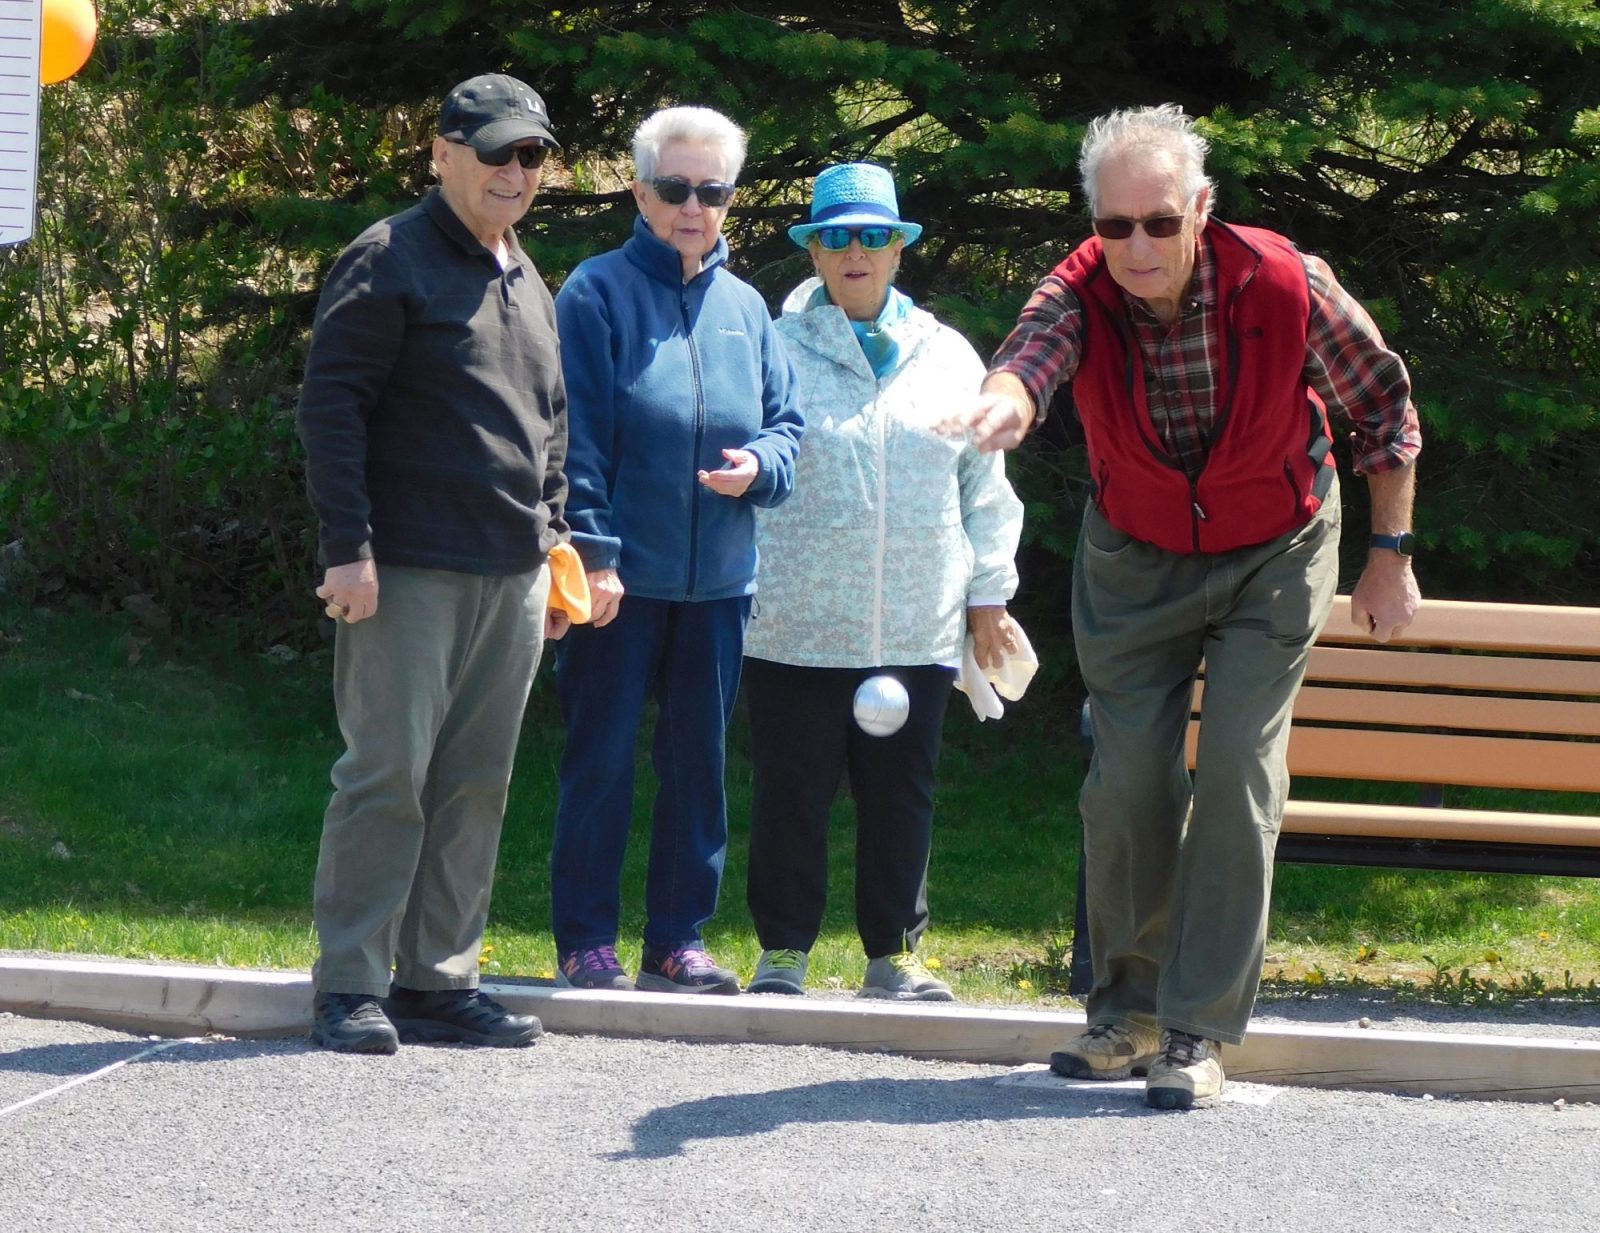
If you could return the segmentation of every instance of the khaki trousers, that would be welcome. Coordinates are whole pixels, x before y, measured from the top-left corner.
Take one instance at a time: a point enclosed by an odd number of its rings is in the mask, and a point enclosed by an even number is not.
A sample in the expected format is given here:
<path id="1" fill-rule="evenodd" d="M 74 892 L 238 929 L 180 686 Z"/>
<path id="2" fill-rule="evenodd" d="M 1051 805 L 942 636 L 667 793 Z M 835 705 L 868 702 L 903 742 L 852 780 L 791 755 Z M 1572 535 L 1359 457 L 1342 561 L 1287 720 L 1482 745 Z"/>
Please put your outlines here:
<path id="1" fill-rule="evenodd" d="M 392 982 L 422 990 L 474 988 L 511 771 L 528 693 L 541 653 L 549 576 L 547 568 L 512 576 L 486 577 L 447 571 L 379 566 L 380 601 L 374 617 L 336 629 L 334 697 L 346 751 L 332 769 L 333 795 L 326 812 L 316 877 L 314 914 L 320 949 L 313 982 L 319 992 L 386 994 Z"/>
<path id="2" fill-rule="evenodd" d="M 1088 1020 L 1170 1028 L 1237 1045 L 1248 1025 L 1260 979 L 1276 842 L 1288 789 L 1286 754 L 1291 706 L 1304 676 L 1309 649 L 1326 619 L 1337 581 L 1340 508 L 1336 484 L 1318 515 L 1303 527 L 1268 543 L 1219 554 L 1174 555 L 1113 529 L 1091 505 L 1084 518 L 1075 565 L 1073 611 L 1076 650 L 1089 695 L 1095 746 L 1079 802 L 1085 838 L 1087 905 L 1094 983 L 1086 1003 Z M 1203 658 L 1207 672 L 1196 773 L 1187 770 L 1184 744 L 1195 676 Z"/>

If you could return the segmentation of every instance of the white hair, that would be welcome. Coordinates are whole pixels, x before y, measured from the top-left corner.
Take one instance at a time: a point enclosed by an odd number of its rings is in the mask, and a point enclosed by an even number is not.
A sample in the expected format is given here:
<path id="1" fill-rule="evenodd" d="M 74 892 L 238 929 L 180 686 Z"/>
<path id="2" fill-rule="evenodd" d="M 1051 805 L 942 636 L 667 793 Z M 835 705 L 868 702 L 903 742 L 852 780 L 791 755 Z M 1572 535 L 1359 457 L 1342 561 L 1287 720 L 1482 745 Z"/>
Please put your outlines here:
<path id="1" fill-rule="evenodd" d="M 747 146 L 745 132 L 729 118 L 712 109 L 698 106 L 676 106 L 659 110 L 643 121 L 634 134 L 632 146 L 636 178 L 643 183 L 654 179 L 662 150 L 669 142 L 680 141 L 711 145 L 719 148 L 725 159 L 728 182 L 736 182 L 745 158 Z"/>
<path id="2" fill-rule="evenodd" d="M 1186 202 L 1194 198 L 1202 189 L 1211 188 L 1206 207 L 1208 212 L 1215 195 L 1214 183 L 1206 176 L 1204 162 L 1210 145 L 1194 128 L 1194 120 L 1185 114 L 1179 104 L 1119 110 L 1096 118 L 1089 125 L 1080 148 L 1079 169 L 1092 214 L 1098 212 L 1100 169 L 1106 161 L 1131 150 L 1162 150 L 1172 157 L 1181 178 Z"/>

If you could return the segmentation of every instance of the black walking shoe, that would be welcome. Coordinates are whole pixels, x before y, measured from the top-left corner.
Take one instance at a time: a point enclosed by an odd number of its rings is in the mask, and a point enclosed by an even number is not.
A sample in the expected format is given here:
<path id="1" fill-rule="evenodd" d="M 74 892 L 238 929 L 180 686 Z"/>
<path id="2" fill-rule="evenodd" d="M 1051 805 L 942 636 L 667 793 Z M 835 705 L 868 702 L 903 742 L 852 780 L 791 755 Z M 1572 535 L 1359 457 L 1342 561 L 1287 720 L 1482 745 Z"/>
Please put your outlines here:
<path id="1" fill-rule="evenodd" d="M 313 1024 L 310 1035 L 314 1043 L 336 1052 L 395 1054 L 399 1045 L 399 1037 L 395 1027 L 385 1014 L 378 998 L 370 995 L 317 992 L 313 1000 Z"/>
<path id="2" fill-rule="evenodd" d="M 420 991 L 394 986 L 383 1006 L 402 1038 L 409 1043 L 461 1043 L 497 1047 L 517 1047 L 532 1044 L 542 1033 L 542 1025 L 535 1016 L 514 1014 L 477 989 Z"/>

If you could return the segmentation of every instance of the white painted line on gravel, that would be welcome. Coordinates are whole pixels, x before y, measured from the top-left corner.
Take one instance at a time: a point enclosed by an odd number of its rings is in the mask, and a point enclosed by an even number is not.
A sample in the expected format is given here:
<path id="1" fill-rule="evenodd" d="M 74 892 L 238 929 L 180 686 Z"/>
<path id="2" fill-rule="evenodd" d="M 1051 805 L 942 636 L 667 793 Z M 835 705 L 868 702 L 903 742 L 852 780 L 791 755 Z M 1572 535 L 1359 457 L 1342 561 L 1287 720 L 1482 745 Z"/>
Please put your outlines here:
<path id="1" fill-rule="evenodd" d="M 205 1037 L 191 1037 L 175 1040 L 171 1040 L 158 1044 L 87 1074 L 81 1075 L 0 1110 L 0 1119 L 81 1085 L 103 1077 L 122 1067 L 185 1044 L 204 1043 Z"/>

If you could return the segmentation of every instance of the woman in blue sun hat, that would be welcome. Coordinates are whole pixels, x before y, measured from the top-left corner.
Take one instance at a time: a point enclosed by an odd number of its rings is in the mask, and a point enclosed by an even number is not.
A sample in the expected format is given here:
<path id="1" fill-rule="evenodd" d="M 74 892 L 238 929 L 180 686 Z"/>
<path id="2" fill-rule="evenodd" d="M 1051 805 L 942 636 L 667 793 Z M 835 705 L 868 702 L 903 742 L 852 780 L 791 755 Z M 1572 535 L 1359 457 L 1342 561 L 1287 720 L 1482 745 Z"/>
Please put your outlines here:
<path id="1" fill-rule="evenodd" d="M 1016 630 L 1004 607 L 1018 585 L 1014 561 L 1023 512 L 1006 479 L 1001 453 L 981 454 L 960 436 L 941 435 L 935 427 L 983 378 L 985 366 L 968 342 L 893 287 L 903 248 L 921 237 L 923 226 L 900 217 L 893 177 L 883 166 L 854 162 L 826 168 L 815 180 L 809 221 L 789 228 L 789 236 L 809 254 L 815 272 L 789 294 L 777 327 L 794 366 L 807 433 L 789 502 L 758 514 L 759 594 L 746 632 L 744 686 L 749 713 L 754 790 L 747 897 L 763 951 L 749 991 L 800 994 L 825 907 L 828 811 L 842 779 L 847 777 L 857 814 L 856 918 L 868 962 L 862 997 L 952 1001 L 949 987 L 929 972 L 915 951 L 928 922 L 927 875 L 941 727 L 968 632 L 982 665 L 1016 649 Z M 853 722 L 853 697 L 862 680 L 882 673 L 900 680 L 910 697 L 906 724 L 888 737 L 870 736 Z"/>

